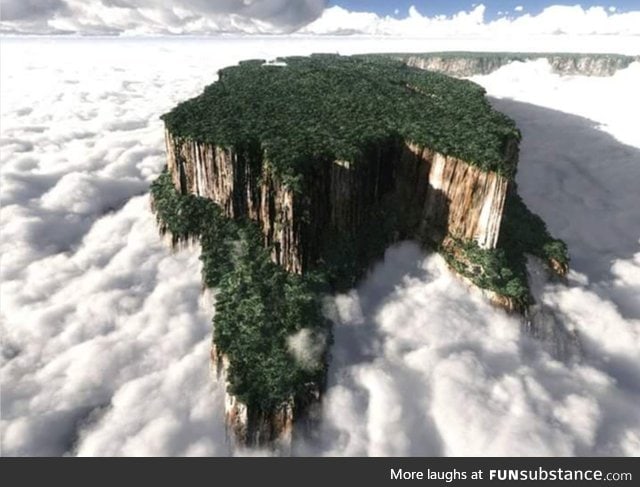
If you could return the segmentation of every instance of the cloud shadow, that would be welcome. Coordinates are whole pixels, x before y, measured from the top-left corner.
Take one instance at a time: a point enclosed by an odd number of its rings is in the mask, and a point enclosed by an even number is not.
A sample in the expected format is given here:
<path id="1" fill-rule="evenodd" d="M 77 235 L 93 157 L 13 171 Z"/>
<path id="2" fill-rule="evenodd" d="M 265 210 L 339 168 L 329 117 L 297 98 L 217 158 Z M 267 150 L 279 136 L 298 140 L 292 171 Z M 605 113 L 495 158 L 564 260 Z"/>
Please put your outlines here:
<path id="1" fill-rule="evenodd" d="M 600 129 L 597 122 L 578 116 L 514 100 L 490 98 L 492 105 L 515 120 L 523 135 L 517 178 L 519 192 L 529 207 L 543 218 L 553 235 L 564 240 L 568 244 L 571 260 L 571 268 L 587 276 L 591 284 L 598 283 L 602 285 L 590 289 L 606 298 L 614 300 L 621 314 L 628 318 L 640 318 L 640 308 L 623 289 L 617 293 L 614 288 L 615 275 L 612 271 L 612 264 L 617 260 L 630 260 L 640 251 L 640 193 L 637 186 L 640 181 L 640 149 L 622 143 L 606 132 Z"/>

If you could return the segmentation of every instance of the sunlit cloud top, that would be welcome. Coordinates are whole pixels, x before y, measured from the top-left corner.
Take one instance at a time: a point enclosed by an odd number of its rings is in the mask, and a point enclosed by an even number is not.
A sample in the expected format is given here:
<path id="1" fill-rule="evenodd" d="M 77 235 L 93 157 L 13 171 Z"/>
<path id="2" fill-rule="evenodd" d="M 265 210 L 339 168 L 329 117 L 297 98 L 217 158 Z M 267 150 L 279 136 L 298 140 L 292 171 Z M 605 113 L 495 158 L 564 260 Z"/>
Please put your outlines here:
<path id="1" fill-rule="evenodd" d="M 478 35 L 595 34 L 640 36 L 640 11 L 619 10 L 611 6 L 593 6 L 586 8 L 579 6 L 552 5 L 532 14 L 526 6 L 520 5 L 491 14 L 483 3 L 446 15 L 424 13 L 420 7 L 412 6 L 387 13 L 376 7 L 376 2 L 363 2 L 339 5 L 324 0 L 177 0 L 170 2 L 151 0 L 0 0 L 0 32 L 7 34 L 147 35 L 169 35 L 266 34 L 299 33 L 317 35 L 342 35 L 355 34 L 409 37 L 447 37 L 463 35 L 474 36 Z"/>
<path id="2" fill-rule="evenodd" d="M 451 37 L 461 35 L 511 35 L 515 36 L 530 35 L 564 34 L 587 35 L 595 34 L 604 35 L 640 35 L 640 11 L 619 13 L 614 9 L 599 7 L 583 8 L 579 5 L 571 6 L 553 5 L 546 8 L 536 15 L 527 13 L 521 5 L 511 12 L 501 12 L 502 16 L 494 20 L 487 20 L 485 4 L 480 4 L 467 11 L 461 11 L 450 16 L 437 15 L 433 16 L 424 15 L 414 6 L 410 7 L 406 17 L 382 16 L 368 12 L 352 12 L 338 6 L 326 9 L 320 18 L 301 29 L 301 32 L 317 34 L 355 34 L 384 35 L 408 37 Z"/>

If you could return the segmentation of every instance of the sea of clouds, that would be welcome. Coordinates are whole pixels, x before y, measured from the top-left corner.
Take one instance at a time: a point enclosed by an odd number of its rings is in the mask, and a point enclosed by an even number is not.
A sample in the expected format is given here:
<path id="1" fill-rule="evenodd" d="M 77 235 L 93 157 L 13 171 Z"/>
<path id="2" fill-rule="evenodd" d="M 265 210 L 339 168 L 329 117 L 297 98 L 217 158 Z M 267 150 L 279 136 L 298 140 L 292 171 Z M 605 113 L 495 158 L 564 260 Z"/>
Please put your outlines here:
<path id="1" fill-rule="evenodd" d="M 2 273 L 1 438 L 3 455 L 223 455 L 229 452 L 223 425 L 223 390 L 210 371 L 209 355 L 213 299 L 202 292 L 197 248 L 172 253 L 159 237 L 149 207 L 148 186 L 165 165 L 162 124 L 159 116 L 215 79 L 217 69 L 240 59 L 315 52 L 420 51 L 458 47 L 454 44 L 331 38 L 253 38 L 156 40 L 4 39 L 0 45 L 1 132 L 1 231 Z M 566 284 L 534 279 L 538 299 L 533 330 L 563 330 L 534 340 L 519 320 L 491 307 L 483 296 L 460 282 L 437 255 L 426 256 L 411 242 L 395 246 L 355 291 L 328 299 L 327 310 L 335 322 L 329 384 L 317 437 L 298 447 L 298 453 L 328 455 L 640 455 L 640 227 L 640 141 L 633 121 L 640 108 L 635 89 L 640 81 L 638 62 L 610 78 L 558 77 L 544 61 L 512 64 L 476 81 L 486 87 L 496 107 L 514 118 L 524 133 L 518 179 L 523 198 L 570 247 L 573 267 Z M 562 354 L 564 340 L 578 352 Z"/>

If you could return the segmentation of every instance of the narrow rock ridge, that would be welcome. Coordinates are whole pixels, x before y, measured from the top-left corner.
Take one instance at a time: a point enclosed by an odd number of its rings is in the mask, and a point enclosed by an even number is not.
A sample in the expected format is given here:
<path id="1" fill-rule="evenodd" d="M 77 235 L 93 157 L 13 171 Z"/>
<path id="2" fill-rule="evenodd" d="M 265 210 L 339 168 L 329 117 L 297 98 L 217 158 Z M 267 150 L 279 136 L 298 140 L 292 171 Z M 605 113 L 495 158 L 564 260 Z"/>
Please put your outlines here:
<path id="1" fill-rule="evenodd" d="M 425 53 L 427 54 L 405 55 L 399 56 L 407 65 L 421 69 L 434 71 L 456 77 L 468 77 L 478 75 L 487 75 L 512 62 L 522 62 L 540 59 L 547 59 L 555 73 L 562 75 L 611 76 L 621 69 L 628 67 L 633 61 L 640 61 L 640 57 L 617 55 L 581 54 L 557 54 L 479 53 Z"/>

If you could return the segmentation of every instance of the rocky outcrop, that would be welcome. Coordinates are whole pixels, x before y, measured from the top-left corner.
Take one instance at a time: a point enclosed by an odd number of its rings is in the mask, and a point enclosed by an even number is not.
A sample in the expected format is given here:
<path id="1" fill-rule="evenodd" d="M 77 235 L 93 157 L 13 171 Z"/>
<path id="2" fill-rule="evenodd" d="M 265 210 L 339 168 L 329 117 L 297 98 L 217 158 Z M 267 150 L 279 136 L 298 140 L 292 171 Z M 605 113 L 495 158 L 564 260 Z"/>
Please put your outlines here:
<path id="1" fill-rule="evenodd" d="M 640 60 L 631 56 L 615 55 L 581 54 L 533 54 L 501 53 L 446 53 L 429 54 L 403 55 L 398 57 L 410 66 L 438 72 L 456 77 L 468 77 L 478 75 L 487 75 L 512 62 L 522 62 L 540 59 L 546 59 L 555 73 L 562 75 L 612 76 L 619 70 L 628 67 L 632 62 Z"/>
<path id="2" fill-rule="evenodd" d="M 250 447 L 268 447 L 282 455 L 287 455 L 291 454 L 295 405 L 293 399 L 283 404 L 275 411 L 266 412 L 251 409 L 229 391 L 229 385 L 226 380 L 229 364 L 229 360 L 225 355 L 218 352 L 214 343 L 211 350 L 211 361 L 215 372 L 218 378 L 225 381 L 225 423 L 227 431 L 227 437 L 231 443 L 232 451 Z"/>

